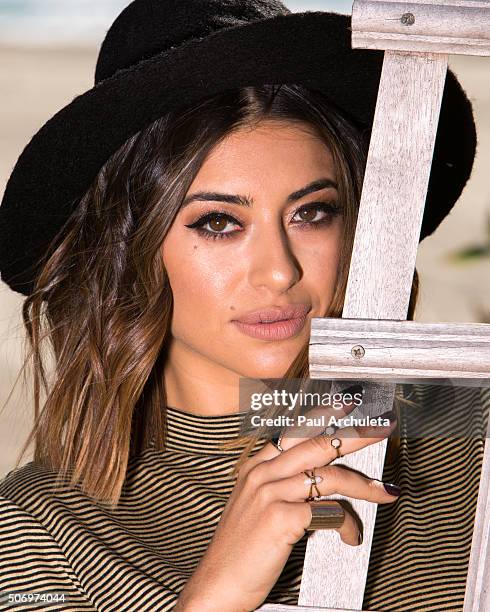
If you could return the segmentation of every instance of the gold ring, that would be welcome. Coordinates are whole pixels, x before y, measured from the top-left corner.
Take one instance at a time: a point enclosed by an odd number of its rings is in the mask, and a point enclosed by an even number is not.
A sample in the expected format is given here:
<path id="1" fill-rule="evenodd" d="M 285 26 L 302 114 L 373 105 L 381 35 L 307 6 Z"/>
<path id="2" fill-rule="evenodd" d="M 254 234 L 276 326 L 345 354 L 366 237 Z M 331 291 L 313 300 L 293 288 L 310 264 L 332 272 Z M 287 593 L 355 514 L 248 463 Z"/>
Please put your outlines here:
<path id="1" fill-rule="evenodd" d="M 343 506 L 338 501 L 332 500 L 326 500 L 322 501 L 309 501 L 312 513 L 312 519 L 310 525 L 305 530 L 305 532 L 323 529 L 331 529 L 340 527 L 343 523 L 345 518 L 345 512 Z"/>
<path id="2" fill-rule="evenodd" d="M 322 431 L 321 435 L 322 435 L 330 439 L 331 444 L 335 449 L 337 453 L 337 458 L 341 458 L 343 455 L 340 453 L 341 439 L 337 438 L 338 437 L 333 438 L 332 436 L 336 433 L 339 428 L 335 426 L 328 426 Z"/>
<path id="3" fill-rule="evenodd" d="M 322 496 L 317 486 L 317 482 L 315 472 L 315 466 L 312 470 L 311 475 L 306 469 L 303 473 L 307 476 L 309 480 L 305 480 L 305 484 L 310 484 L 310 488 L 309 493 L 305 501 L 311 501 Z M 316 491 L 316 496 L 312 496 L 313 490 L 314 487 Z"/>

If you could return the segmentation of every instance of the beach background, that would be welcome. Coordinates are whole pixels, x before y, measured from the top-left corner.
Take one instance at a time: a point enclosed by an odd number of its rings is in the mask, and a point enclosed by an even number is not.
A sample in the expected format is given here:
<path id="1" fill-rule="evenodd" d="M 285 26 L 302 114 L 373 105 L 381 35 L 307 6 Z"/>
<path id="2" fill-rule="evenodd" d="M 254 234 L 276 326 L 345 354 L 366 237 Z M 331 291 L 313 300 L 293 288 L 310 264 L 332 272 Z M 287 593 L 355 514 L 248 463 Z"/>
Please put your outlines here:
<path id="1" fill-rule="evenodd" d="M 0 0 L 0 198 L 16 160 L 32 136 L 48 119 L 80 93 L 92 87 L 98 48 L 112 22 L 128 2 L 119 0 Z M 417 260 L 417 267 L 421 280 L 421 290 L 416 319 L 421 321 L 490 322 L 490 185 L 488 173 L 490 166 L 490 58 L 451 56 L 450 67 L 455 71 L 474 106 L 479 138 L 478 150 L 473 175 L 458 203 L 436 232 L 420 244 Z M 0 281 L 0 478 L 13 469 L 33 421 L 33 412 L 30 389 L 24 386 L 21 377 L 14 388 L 20 372 L 25 341 L 21 315 L 22 296 L 11 291 Z M 349 13 L 353 4 L 349 1 L 285 1 L 290 10 L 332 10 Z M 453 255 L 467 250 L 475 256 L 455 259 Z M 32 459 L 32 451 L 24 456 L 21 465 Z"/>

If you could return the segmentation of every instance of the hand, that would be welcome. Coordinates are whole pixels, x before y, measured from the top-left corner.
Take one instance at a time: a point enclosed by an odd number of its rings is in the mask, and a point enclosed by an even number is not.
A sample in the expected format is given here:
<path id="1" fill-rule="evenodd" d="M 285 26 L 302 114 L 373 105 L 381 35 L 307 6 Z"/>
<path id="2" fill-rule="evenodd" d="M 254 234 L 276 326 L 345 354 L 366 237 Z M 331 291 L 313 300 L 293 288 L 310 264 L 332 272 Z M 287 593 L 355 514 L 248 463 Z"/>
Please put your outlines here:
<path id="1" fill-rule="evenodd" d="M 314 468 L 323 479 L 317 486 L 322 496 L 336 494 L 378 503 L 390 503 L 398 499 L 384 490 L 383 483 L 337 465 L 329 465 L 338 456 L 327 437 L 320 435 L 307 439 L 289 437 L 283 439 L 281 454 L 270 442 L 242 465 L 236 482 L 211 541 L 194 574 L 182 592 L 174 610 L 178 611 L 249 612 L 262 604 L 279 577 L 289 557 L 294 544 L 303 537 L 312 517 L 310 505 L 306 500 L 309 490 L 304 471 Z M 342 454 L 346 455 L 383 440 L 394 430 L 396 420 L 386 427 L 349 427 L 338 430 L 335 436 L 342 440 Z M 358 545 L 359 528 L 353 515 L 345 508 L 345 519 L 341 527 L 336 528 L 343 542 L 350 545 Z M 354 407 L 340 413 L 336 411 L 337 416 L 343 416 Z"/>

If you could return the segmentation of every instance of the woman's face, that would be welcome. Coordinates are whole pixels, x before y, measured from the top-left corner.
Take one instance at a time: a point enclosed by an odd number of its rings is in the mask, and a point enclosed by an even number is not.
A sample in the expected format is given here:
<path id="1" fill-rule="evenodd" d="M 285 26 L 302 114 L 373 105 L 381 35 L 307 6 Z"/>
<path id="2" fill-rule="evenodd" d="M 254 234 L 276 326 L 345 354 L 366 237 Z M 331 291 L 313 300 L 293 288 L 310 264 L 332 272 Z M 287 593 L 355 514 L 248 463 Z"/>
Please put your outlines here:
<path id="1" fill-rule="evenodd" d="M 182 364 L 186 354 L 195 368 L 196 359 L 205 361 L 205 368 L 215 365 L 251 378 L 277 378 L 282 376 L 310 336 L 310 318 L 325 315 L 333 296 L 338 269 L 342 214 L 336 211 L 338 196 L 332 156 L 325 144 L 304 124 L 269 121 L 232 133 L 211 152 L 194 180 L 162 246 L 162 254 L 173 294 L 172 353 Z M 269 310 L 291 318 L 281 323 L 241 324 L 237 321 L 253 312 Z M 294 313 L 279 312 L 289 306 L 299 307 Z M 266 321 L 271 319 L 259 312 L 258 318 Z"/>

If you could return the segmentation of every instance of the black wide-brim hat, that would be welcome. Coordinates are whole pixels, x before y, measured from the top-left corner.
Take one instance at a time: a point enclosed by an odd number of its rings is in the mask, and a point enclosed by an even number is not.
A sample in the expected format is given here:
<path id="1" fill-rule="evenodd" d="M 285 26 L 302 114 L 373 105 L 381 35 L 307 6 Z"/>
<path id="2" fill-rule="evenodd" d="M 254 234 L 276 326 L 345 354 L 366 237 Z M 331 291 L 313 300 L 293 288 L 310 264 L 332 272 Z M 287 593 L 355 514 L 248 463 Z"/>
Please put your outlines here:
<path id="1" fill-rule="evenodd" d="M 171 110 L 177 110 L 232 88 L 271 83 L 297 83 L 321 91 L 347 116 L 368 128 L 372 126 L 384 52 L 351 48 L 350 16 L 327 12 L 292 13 L 278 0 L 134 0 L 119 16 L 108 31 L 100 49 L 93 88 L 77 97 L 49 120 L 35 135 L 21 154 L 8 181 L 0 210 L 0 271 L 2 279 L 14 290 L 26 295 L 30 294 L 41 263 L 48 254 L 50 245 L 105 162 L 128 138 Z M 476 148 L 476 135 L 471 105 L 453 73 L 448 70 L 420 239 L 430 235 L 454 206 L 471 173 Z"/>

